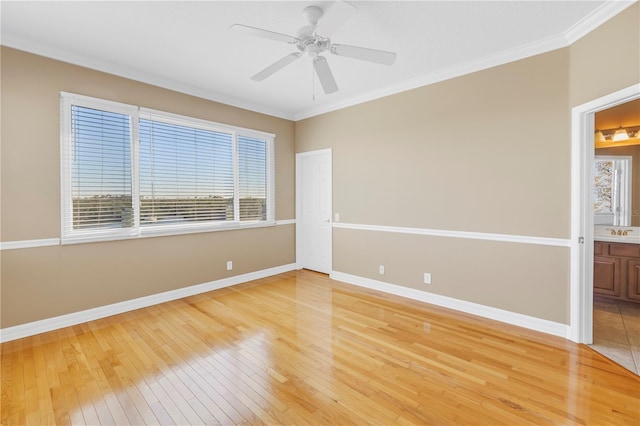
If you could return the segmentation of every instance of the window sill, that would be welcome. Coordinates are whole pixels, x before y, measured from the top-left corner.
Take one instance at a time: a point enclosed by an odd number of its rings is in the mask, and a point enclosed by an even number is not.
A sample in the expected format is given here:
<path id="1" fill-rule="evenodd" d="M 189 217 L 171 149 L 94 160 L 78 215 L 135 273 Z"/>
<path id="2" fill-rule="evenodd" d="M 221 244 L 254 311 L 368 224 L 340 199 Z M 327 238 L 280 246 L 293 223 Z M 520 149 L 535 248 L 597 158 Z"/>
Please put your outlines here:
<path id="1" fill-rule="evenodd" d="M 94 232 L 84 234 L 78 233 L 61 237 L 61 245 L 115 241 L 167 236 L 173 236 L 200 233 L 214 232 L 257 228 L 272 227 L 279 224 L 274 221 L 249 221 L 247 222 L 235 222 L 226 224 L 204 225 L 189 225 L 167 226 L 144 228 L 140 228 L 135 231 L 109 232 L 102 233 Z"/>

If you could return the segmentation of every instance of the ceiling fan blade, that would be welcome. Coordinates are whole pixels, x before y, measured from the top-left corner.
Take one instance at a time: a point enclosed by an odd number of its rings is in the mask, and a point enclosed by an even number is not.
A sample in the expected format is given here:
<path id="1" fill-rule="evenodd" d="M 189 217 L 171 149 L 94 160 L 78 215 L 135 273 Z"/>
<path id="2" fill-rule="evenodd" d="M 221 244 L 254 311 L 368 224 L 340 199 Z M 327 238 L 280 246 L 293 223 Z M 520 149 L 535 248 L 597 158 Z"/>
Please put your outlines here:
<path id="1" fill-rule="evenodd" d="M 241 24 L 234 24 L 228 29 L 247 35 L 281 42 L 285 42 L 291 44 L 295 44 L 299 41 L 298 38 L 284 34 L 249 26 Z"/>
<path id="2" fill-rule="evenodd" d="M 292 53 L 282 58 L 251 77 L 252 80 L 257 81 L 261 81 L 298 59 L 302 55 L 299 51 L 295 53 Z"/>
<path id="3" fill-rule="evenodd" d="M 314 60 L 313 63 L 316 73 L 319 79 L 325 93 L 330 94 L 338 91 L 338 87 L 331 71 L 327 62 L 325 58 L 321 56 L 317 56 Z"/>
<path id="4" fill-rule="evenodd" d="M 331 44 L 330 50 L 332 53 L 337 55 L 386 65 L 392 65 L 396 59 L 397 53 L 353 46 L 337 44 Z"/>
<path id="5" fill-rule="evenodd" d="M 344 1 L 337 0 L 325 10 L 323 15 L 317 25 L 315 32 L 325 37 L 331 37 L 335 31 L 343 25 L 347 21 L 355 16 L 357 12 L 357 8 L 354 6 Z"/>

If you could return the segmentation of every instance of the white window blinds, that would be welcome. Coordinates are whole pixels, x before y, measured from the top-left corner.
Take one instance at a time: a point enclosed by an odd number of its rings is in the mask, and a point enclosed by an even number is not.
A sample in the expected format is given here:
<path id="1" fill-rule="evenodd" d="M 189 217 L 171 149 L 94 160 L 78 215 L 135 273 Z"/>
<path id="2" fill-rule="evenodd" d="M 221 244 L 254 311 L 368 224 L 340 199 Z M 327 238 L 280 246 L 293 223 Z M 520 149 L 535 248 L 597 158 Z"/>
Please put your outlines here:
<path id="1" fill-rule="evenodd" d="M 261 132 L 73 94 L 61 93 L 62 126 L 61 133 L 62 243 L 106 240 L 151 235 L 163 235 L 275 224 L 273 135 Z"/>
<path id="2" fill-rule="evenodd" d="M 133 217 L 131 169 L 131 121 L 128 115 L 105 111 L 74 105 L 71 110 L 72 179 L 71 183 L 72 203 L 72 230 L 133 227 Z"/>
<path id="3" fill-rule="evenodd" d="M 234 189 L 233 138 L 231 134 L 149 120 L 140 119 L 140 222 L 142 226 L 214 221 L 234 221 Z"/>
<path id="4" fill-rule="evenodd" d="M 267 166 L 267 150 L 266 141 L 261 139 L 239 136 L 238 141 L 239 185 L 239 209 L 241 221 L 262 220 L 267 220 Z"/>

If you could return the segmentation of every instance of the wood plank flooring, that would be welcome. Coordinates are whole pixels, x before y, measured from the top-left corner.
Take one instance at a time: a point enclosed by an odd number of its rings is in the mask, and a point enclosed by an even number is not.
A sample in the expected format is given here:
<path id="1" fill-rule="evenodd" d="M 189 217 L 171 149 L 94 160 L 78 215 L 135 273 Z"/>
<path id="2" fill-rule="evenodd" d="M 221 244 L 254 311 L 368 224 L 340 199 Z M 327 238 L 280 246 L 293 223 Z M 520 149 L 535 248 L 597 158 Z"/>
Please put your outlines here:
<path id="1" fill-rule="evenodd" d="M 336 425 L 479 424 L 531 424 L 640 425 L 640 378 L 583 345 L 512 326 L 336 282 L 326 276 L 308 271 L 296 271 L 2 344 L 1 419 L 3 425 L 84 424 L 224 424 Z"/>

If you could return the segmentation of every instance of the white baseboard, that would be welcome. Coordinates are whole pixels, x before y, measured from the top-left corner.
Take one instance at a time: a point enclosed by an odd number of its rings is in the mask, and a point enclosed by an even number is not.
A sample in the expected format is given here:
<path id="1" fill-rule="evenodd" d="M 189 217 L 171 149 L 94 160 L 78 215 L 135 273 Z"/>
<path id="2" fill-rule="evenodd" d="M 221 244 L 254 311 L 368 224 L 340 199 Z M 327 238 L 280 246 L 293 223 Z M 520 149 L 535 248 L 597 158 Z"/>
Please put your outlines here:
<path id="1" fill-rule="evenodd" d="M 6 328 L 0 330 L 0 343 L 34 335 L 110 316 L 198 294 L 282 273 L 297 269 L 294 263 L 240 275 L 169 291 L 139 298 L 77 312 Z"/>
<path id="2" fill-rule="evenodd" d="M 525 315 L 466 301 L 392 284 L 336 271 L 332 271 L 330 277 L 335 280 L 416 300 L 486 318 L 568 339 L 570 329 L 568 325 Z"/>

